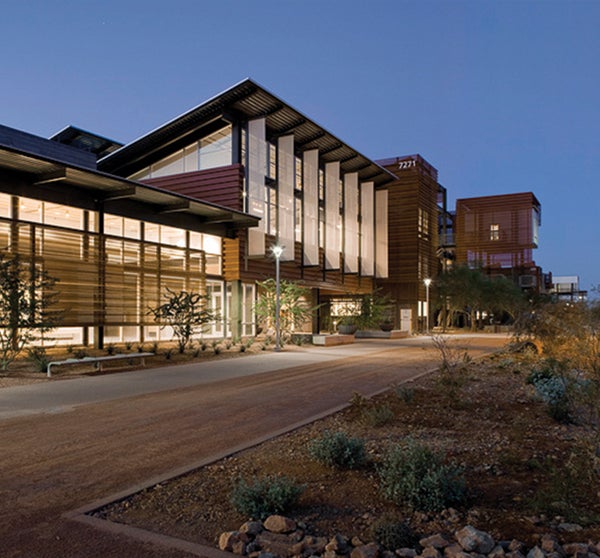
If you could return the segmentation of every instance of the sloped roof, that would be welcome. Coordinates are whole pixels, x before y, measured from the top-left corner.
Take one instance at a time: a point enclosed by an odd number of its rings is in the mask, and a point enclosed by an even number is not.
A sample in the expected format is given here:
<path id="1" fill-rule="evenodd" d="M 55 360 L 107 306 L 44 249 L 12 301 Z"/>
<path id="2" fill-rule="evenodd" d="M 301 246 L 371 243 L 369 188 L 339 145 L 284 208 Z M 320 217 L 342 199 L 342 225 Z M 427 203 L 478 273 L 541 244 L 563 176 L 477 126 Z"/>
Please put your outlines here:
<path id="1" fill-rule="evenodd" d="M 163 153 L 166 145 L 180 143 L 181 139 L 192 135 L 208 123 L 219 118 L 226 120 L 234 118 L 245 120 L 265 117 L 269 137 L 273 139 L 277 137 L 294 133 L 296 148 L 301 150 L 318 149 L 321 157 L 326 162 L 341 161 L 341 173 L 358 172 L 361 181 L 373 181 L 377 186 L 385 184 L 395 178 L 393 174 L 357 151 L 328 131 L 250 79 L 246 79 L 185 113 L 101 159 L 98 164 L 101 169 L 124 176 L 130 175 L 157 159 L 159 151 Z"/>
<path id="2" fill-rule="evenodd" d="M 127 205 L 144 209 L 145 213 L 163 216 L 171 215 L 180 222 L 185 219 L 186 225 L 196 230 L 228 236 L 236 229 L 257 226 L 259 219 L 248 214 L 208 202 L 201 202 L 196 199 L 130 180 L 85 166 L 66 156 L 76 154 L 79 150 L 30 134 L 2 126 L 0 130 L 0 169 L 15 173 L 25 179 L 28 185 L 28 194 L 36 198 L 36 188 L 48 192 L 56 191 L 74 200 L 78 195 L 89 200 L 101 200 L 109 204 L 111 213 L 119 214 L 121 208 Z"/>

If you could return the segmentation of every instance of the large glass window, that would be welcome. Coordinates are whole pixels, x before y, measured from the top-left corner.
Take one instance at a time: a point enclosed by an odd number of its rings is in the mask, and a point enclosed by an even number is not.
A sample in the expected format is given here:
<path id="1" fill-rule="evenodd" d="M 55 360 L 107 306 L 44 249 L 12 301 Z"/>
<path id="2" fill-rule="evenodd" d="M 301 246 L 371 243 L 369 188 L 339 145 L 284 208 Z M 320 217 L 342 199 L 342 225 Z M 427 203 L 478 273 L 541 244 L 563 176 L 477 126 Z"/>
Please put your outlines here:
<path id="1" fill-rule="evenodd" d="M 221 129 L 200 140 L 199 145 L 199 170 L 228 165 L 232 164 L 232 126 L 229 125 Z"/>
<path id="2" fill-rule="evenodd" d="M 0 217 L 7 218 L 11 218 L 11 196 L 7 194 L 0 194 Z"/>
<path id="3" fill-rule="evenodd" d="M 99 213 L 27 198 L 16 198 L 0 195 L 0 247 L 14 247 L 25 259 L 35 255 L 37 264 L 58 280 L 59 307 L 66 312 L 63 324 L 57 333 L 59 343 L 80 343 L 94 339 L 94 326 L 103 325 L 105 342 L 139 341 L 142 330 L 146 341 L 172 338 L 171 328 L 160 328 L 147 313 L 148 307 L 153 307 L 162 302 L 166 286 L 173 290 L 188 289 L 205 293 L 206 274 L 217 276 L 222 273 L 222 238 L 215 236 L 141 221 L 111 214 L 103 214 L 103 235 L 96 233 Z M 17 203 L 20 220 L 10 222 L 14 198 Z M 215 291 L 216 302 L 223 295 Z"/>
<path id="4" fill-rule="evenodd" d="M 148 178 L 154 178 L 224 166 L 232 165 L 232 126 L 228 125 L 204 137 L 190 145 L 171 154 L 130 176 L 134 180 L 142 180 Z"/>

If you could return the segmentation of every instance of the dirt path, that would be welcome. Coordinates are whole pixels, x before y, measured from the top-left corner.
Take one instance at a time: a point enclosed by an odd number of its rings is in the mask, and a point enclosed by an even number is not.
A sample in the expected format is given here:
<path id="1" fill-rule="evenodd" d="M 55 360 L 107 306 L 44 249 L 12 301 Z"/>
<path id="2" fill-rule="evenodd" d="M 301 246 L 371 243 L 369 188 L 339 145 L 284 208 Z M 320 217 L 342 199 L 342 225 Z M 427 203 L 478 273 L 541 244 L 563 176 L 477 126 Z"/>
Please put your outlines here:
<path id="1" fill-rule="evenodd" d="M 437 357 L 432 350 L 414 346 L 381 351 L 366 357 L 356 357 L 197 386 L 79 407 L 69 412 L 31 416 L 0 422 L 0 556 L 5 557 L 183 557 L 189 554 L 146 545 L 115 535 L 110 535 L 60 517 L 64 513 L 167 472 L 292 425 L 347 402 L 354 391 L 370 394 L 423 372 L 434 365 Z M 473 355 L 501 346 L 506 339 L 486 337 L 468 340 Z M 234 360 L 232 366 L 243 365 L 241 360 Z"/>

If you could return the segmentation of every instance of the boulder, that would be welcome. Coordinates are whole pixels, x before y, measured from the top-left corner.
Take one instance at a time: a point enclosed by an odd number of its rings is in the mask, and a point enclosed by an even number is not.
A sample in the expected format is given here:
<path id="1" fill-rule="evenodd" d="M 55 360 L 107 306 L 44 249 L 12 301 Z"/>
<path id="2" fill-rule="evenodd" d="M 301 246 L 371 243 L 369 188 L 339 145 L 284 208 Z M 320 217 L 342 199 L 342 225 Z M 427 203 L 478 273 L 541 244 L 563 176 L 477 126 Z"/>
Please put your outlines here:
<path id="1" fill-rule="evenodd" d="M 465 551 L 470 552 L 476 552 L 482 554 L 488 554 L 495 546 L 494 539 L 487 533 L 478 530 L 469 525 L 454 534 L 458 542 Z"/>
<path id="2" fill-rule="evenodd" d="M 289 518 L 279 515 L 271 515 L 265 519 L 263 524 L 265 529 L 271 532 L 276 533 L 289 533 L 293 532 L 296 528 L 296 522 Z"/>

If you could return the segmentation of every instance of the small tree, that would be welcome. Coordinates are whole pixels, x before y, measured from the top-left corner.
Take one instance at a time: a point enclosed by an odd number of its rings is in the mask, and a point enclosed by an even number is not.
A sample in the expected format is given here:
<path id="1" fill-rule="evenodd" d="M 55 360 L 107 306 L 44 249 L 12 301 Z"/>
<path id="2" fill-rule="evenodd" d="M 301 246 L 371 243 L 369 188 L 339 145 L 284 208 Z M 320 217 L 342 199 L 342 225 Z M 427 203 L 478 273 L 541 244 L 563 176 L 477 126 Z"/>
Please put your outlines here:
<path id="1" fill-rule="evenodd" d="M 51 309 L 57 302 L 58 293 L 55 289 L 57 280 L 40 267 L 31 262 L 25 262 L 20 256 L 3 251 L 0 254 L 0 369 L 6 370 L 24 348 L 58 325 L 62 316 L 61 311 Z"/>
<path id="2" fill-rule="evenodd" d="M 300 327 L 311 318 L 316 308 L 310 306 L 307 300 L 308 289 L 292 281 L 280 280 L 280 324 L 281 332 L 289 336 L 294 329 Z M 260 292 L 255 308 L 256 319 L 268 327 L 274 327 L 276 319 L 276 280 L 268 279 L 262 282 L 258 282 Z"/>
<path id="3" fill-rule="evenodd" d="M 165 296 L 166 302 L 154 308 L 149 308 L 149 312 L 154 316 L 154 320 L 163 327 L 171 326 L 177 339 L 179 353 L 184 353 L 185 349 L 193 335 L 199 331 L 203 325 L 216 321 L 220 317 L 208 307 L 208 296 L 197 293 L 184 291 L 176 292 L 167 287 Z"/>

